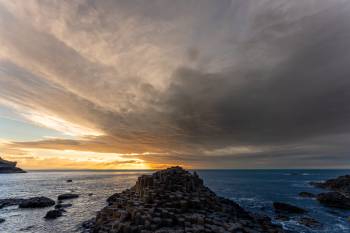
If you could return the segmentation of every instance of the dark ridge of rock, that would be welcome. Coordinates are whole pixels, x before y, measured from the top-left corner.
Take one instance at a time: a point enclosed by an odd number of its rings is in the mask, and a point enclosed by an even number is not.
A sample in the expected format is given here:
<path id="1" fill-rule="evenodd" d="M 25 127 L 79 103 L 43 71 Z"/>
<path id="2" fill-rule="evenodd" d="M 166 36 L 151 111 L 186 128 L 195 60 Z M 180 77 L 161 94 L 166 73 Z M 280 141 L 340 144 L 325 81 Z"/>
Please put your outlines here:
<path id="1" fill-rule="evenodd" d="M 0 224 L 6 221 L 4 220 L 6 219 L 0 218 L 0 219 Z"/>
<path id="2" fill-rule="evenodd" d="M 298 220 L 298 223 L 308 227 L 311 228 L 319 228 L 323 225 L 321 223 L 314 219 L 310 217 L 303 217 Z"/>
<path id="3" fill-rule="evenodd" d="M 307 212 L 306 210 L 296 206 L 290 204 L 279 202 L 274 202 L 273 205 L 275 212 L 279 213 L 294 214 L 302 214 Z"/>
<path id="4" fill-rule="evenodd" d="M 62 209 L 67 208 L 72 206 L 72 204 L 68 204 L 67 202 L 67 204 L 59 203 L 60 204 L 56 204 L 54 208 L 57 209 Z"/>
<path id="5" fill-rule="evenodd" d="M 195 172 L 193 175 L 180 167 L 172 167 L 167 169 L 156 172 L 151 175 L 144 175 L 138 178 L 135 186 L 120 193 L 116 193 L 107 199 L 108 206 L 98 212 L 93 229 L 85 232 L 104 233 L 114 232 L 119 233 L 175 233 L 206 232 L 210 233 L 227 232 L 252 232 L 277 233 L 284 232 L 281 227 L 273 224 L 267 216 L 252 214 L 246 211 L 233 201 L 218 196 L 203 184 L 203 182 Z"/>
<path id="6" fill-rule="evenodd" d="M 330 179 L 324 182 L 311 182 L 310 184 L 316 187 L 326 189 L 343 193 L 345 195 L 350 195 L 350 175 L 346 175 L 344 176 L 340 176 L 334 179 Z"/>
<path id="7" fill-rule="evenodd" d="M 331 207 L 342 209 L 350 209 L 350 198 L 347 197 L 341 193 L 337 192 L 328 192 L 326 193 L 322 193 L 317 195 L 317 200 L 322 204 L 326 206 Z"/>
<path id="8" fill-rule="evenodd" d="M 17 167 L 16 168 L 17 162 L 10 161 L 3 159 L 0 156 L 0 174 L 7 173 L 25 173 L 25 171 Z"/>
<path id="9" fill-rule="evenodd" d="M 290 219 L 290 217 L 286 215 L 281 214 L 277 214 L 279 215 L 276 215 L 275 219 L 281 221 L 289 221 Z"/>
<path id="10" fill-rule="evenodd" d="M 45 197 L 41 196 L 43 197 L 35 197 L 27 199 L 22 200 L 19 204 L 19 207 L 22 208 L 40 208 L 47 207 L 55 205 L 55 201 L 49 198 Z"/>
<path id="11" fill-rule="evenodd" d="M 24 200 L 26 199 L 18 198 L 7 198 L 5 199 L 0 199 L 0 209 L 4 208 L 5 207 L 11 206 L 18 205 Z"/>
<path id="12" fill-rule="evenodd" d="M 300 197 L 309 198 L 314 198 L 317 196 L 315 194 L 308 192 L 300 192 L 299 195 Z"/>
<path id="13" fill-rule="evenodd" d="M 78 194 L 68 193 L 64 194 L 59 195 L 57 199 L 60 200 L 64 200 L 78 198 L 79 196 Z"/>
<path id="14" fill-rule="evenodd" d="M 68 179 L 68 180 L 65 181 L 69 183 L 73 182 L 73 180 L 72 179 Z"/>
<path id="15" fill-rule="evenodd" d="M 55 219 L 62 216 L 62 212 L 64 211 L 57 209 L 53 209 L 55 210 L 49 210 L 46 214 L 44 218 L 47 219 Z"/>

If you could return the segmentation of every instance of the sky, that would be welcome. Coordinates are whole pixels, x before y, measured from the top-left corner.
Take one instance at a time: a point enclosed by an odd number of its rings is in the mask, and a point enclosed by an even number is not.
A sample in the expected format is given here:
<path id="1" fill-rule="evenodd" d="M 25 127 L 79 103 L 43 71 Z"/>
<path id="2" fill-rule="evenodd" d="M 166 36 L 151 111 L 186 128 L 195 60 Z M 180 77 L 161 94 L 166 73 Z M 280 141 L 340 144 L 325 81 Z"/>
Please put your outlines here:
<path id="1" fill-rule="evenodd" d="M 173 165 L 179 165 L 190 168 L 350 168 L 350 0 L 305 0 L 301 1 L 279 0 L 140 0 L 136 1 L 124 0 L 40 0 L 0 0 L 0 157 L 15 160 L 25 169 L 155 169 Z"/>

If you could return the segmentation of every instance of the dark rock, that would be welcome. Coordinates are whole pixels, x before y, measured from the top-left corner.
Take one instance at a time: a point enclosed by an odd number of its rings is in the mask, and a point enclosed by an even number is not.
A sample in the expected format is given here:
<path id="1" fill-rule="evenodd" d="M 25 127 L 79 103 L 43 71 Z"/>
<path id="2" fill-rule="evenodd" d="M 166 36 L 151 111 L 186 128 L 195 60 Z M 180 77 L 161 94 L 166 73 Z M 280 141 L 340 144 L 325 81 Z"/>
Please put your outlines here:
<path id="1" fill-rule="evenodd" d="M 334 179 L 330 179 L 324 182 L 311 182 L 310 184 L 316 187 L 320 188 L 327 189 L 335 191 L 340 192 L 346 195 L 350 195 L 350 175 L 346 175 L 344 176 L 340 176 Z"/>
<path id="2" fill-rule="evenodd" d="M 58 200 L 62 200 L 71 199 L 78 198 L 79 196 L 78 194 L 68 193 L 64 194 L 62 194 L 58 196 Z"/>
<path id="3" fill-rule="evenodd" d="M 65 181 L 69 183 L 72 182 L 72 179 L 68 179 L 68 180 Z"/>
<path id="4" fill-rule="evenodd" d="M 300 192 L 299 195 L 300 197 L 309 198 L 314 198 L 317 196 L 315 194 L 308 192 Z"/>
<path id="5" fill-rule="evenodd" d="M 22 208 L 40 208 L 47 207 L 55 205 L 55 201 L 49 198 L 45 197 L 41 196 L 43 197 L 35 197 L 27 199 L 25 199 L 19 203 L 19 207 Z"/>
<path id="6" fill-rule="evenodd" d="M 290 217 L 286 215 L 285 215 L 280 214 L 275 217 L 276 220 L 285 221 L 289 221 L 290 219 Z"/>
<path id="7" fill-rule="evenodd" d="M 332 207 L 342 209 L 350 209 L 350 198 L 349 198 L 342 194 L 338 192 L 328 192 L 326 193 L 322 193 L 317 195 L 317 199 L 320 203 L 329 207 Z"/>
<path id="8" fill-rule="evenodd" d="M 306 210 L 296 206 L 290 204 L 279 202 L 274 202 L 273 205 L 275 212 L 280 213 L 297 214 L 301 214 L 307 212 Z"/>
<path id="9" fill-rule="evenodd" d="M 93 193 L 89 193 L 88 196 L 93 196 Z"/>
<path id="10" fill-rule="evenodd" d="M 8 198 L 6 199 L 0 199 L 0 209 L 4 208 L 5 207 L 17 205 L 18 205 L 25 199 L 19 198 Z"/>
<path id="11" fill-rule="evenodd" d="M 0 218 L 0 219 L 0 224 L 6 221 L 4 220 L 6 219 Z"/>
<path id="12" fill-rule="evenodd" d="M 151 175 L 146 175 L 139 177 L 135 185 L 131 188 L 115 194 L 107 199 L 108 206 L 99 211 L 93 224 L 94 233 L 110 232 L 145 233 L 160 233 L 201 232 L 213 233 L 224 232 L 262 232 L 279 233 L 284 232 L 282 228 L 271 223 L 271 219 L 265 215 L 255 214 L 246 211 L 233 201 L 218 196 L 203 184 L 203 180 L 195 173 L 193 175 L 180 167 L 172 167 L 155 173 Z"/>
<path id="13" fill-rule="evenodd" d="M 53 210 L 49 210 L 46 214 L 44 218 L 47 219 L 55 219 L 61 216 L 62 216 L 62 211 L 57 209 Z"/>
<path id="14" fill-rule="evenodd" d="M 54 206 L 56 207 L 53 208 L 58 209 L 62 209 L 67 208 L 72 206 L 72 204 L 64 204 L 60 203 Z"/>
<path id="15" fill-rule="evenodd" d="M 25 171 L 17 167 L 16 168 L 17 163 L 18 162 L 16 162 L 5 160 L 0 157 L 0 174 L 7 173 L 25 173 Z"/>
<path id="16" fill-rule="evenodd" d="M 323 225 L 316 220 L 310 217 L 303 217 L 298 220 L 298 223 L 306 226 L 310 228 L 318 228 L 322 226 Z"/>

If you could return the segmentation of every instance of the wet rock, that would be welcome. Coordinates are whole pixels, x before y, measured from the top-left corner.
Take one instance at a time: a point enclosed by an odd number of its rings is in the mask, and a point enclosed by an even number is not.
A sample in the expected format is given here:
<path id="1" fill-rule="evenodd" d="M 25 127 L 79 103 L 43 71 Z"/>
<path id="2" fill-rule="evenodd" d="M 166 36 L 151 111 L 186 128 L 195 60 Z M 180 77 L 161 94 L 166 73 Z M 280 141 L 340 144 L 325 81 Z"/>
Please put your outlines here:
<path id="1" fill-rule="evenodd" d="M 289 221 L 290 219 L 290 217 L 286 215 L 280 214 L 276 216 L 275 219 L 281 221 Z"/>
<path id="2" fill-rule="evenodd" d="M 335 191 L 342 193 L 346 195 L 350 195 L 350 175 L 346 175 L 344 176 L 340 176 L 334 179 L 330 179 L 324 182 L 311 182 L 310 184 L 316 187 L 320 188 L 327 189 Z"/>
<path id="3" fill-rule="evenodd" d="M 310 217 L 303 217 L 298 220 L 298 223 L 306 226 L 310 228 L 318 228 L 322 226 L 323 225 L 316 220 Z"/>
<path id="4" fill-rule="evenodd" d="M 25 199 L 19 198 L 8 198 L 6 199 L 0 199 L 0 209 L 4 208 L 5 207 L 17 205 L 18 205 Z"/>
<path id="5" fill-rule="evenodd" d="M 300 197 L 309 198 L 314 198 L 317 196 L 315 194 L 308 192 L 300 192 L 299 195 Z"/>
<path id="6" fill-rule="evenodd" d="M 281 202 L 274 202 L 273 205 L 275 212 L 279 213 L 296 214 L 302 214 L 308 211 L 306 211 L 306 210 L 296 206 L 289 204 Z"/>
<path id="7" fill-rule="evenodd" d="M 62 216 L 62 211 L 57 209 L 53 210 L 49 210 L 46 214 L 44 218 L 47 219 L 55 219 L 61 216 Z"/>
<path id="8" fill-rule="evenodd" d="M 271 219 L 264 215 L 253 214 L 245 210 L 232 200 L 226 199 L 218 196 L 203 184 L 203 180 L 196 173 L 192 174 L 180 167 L 172 167 L 155 173 L 151 175 L 146 175 L 139 177 L 135 185 L 131 188 L 115 194 L 107 199 L 108 206 L 99 211 L 94 222 L 94 233 L 114 232 L 141 233 L 162 233 L 206 232 L 210 233 L 227 232 L 271 232 L 279 233 L 284 232 L 281 227 L 271 223 Z"/>
<path id="9" fill-rule="evenodd" d="M 58 196 L 58 200 L 64 200 L 78 198 L 79 196 L 78 194 L 68 193 L 64 194 L 62 194 Z"/>
<path id="10" fill-rule="evenodd" d="M 317 200 L 322 204 L 326 206 L 331 207 L 342 209 L 350 209 L 350 198 L 349 198 L 342 194 L 338 192 L 328 192 L 326 193 L 322 193 L 317 195 Z"/>
<path id="11" fill-rule="evenodd" d="M 0 224 L 6 221 L 4 220 L 6 219 L 0 218 L 0 219 Z"/>
<path id="12" fill-rule="evenodd" d="M 55 201 L 49 198 L 41 196 L 42 197 L 35 197 L 27 199 L 25 199 L 19 203 L 19 207 L 22 208 L 40 208 L 47 207 L 55 205 Z"/>
<path id="13" fill-rule="evenodd" d="M 69 203 L 66 204 L 60 203 L 54 206 L 56 207 L 53 208 L 58 209 L 62 209 L 67 208 L 72 206 L 72 204 L 67 204 Z"/>

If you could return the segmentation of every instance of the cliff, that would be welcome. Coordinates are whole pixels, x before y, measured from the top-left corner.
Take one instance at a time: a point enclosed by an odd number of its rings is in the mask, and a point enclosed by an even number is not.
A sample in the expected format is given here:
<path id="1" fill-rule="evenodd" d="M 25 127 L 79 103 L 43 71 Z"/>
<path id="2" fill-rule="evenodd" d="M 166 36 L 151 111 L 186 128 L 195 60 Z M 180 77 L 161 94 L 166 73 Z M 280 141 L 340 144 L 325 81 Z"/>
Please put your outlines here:
<path id="1" fill-rule="evenodd" d="M 17 167 L 16 166 L 17 163 L 15 162 L 5 160 L 0 157 L 0 174 L 3 173 L 25 173 L 25 171 Z"/>

